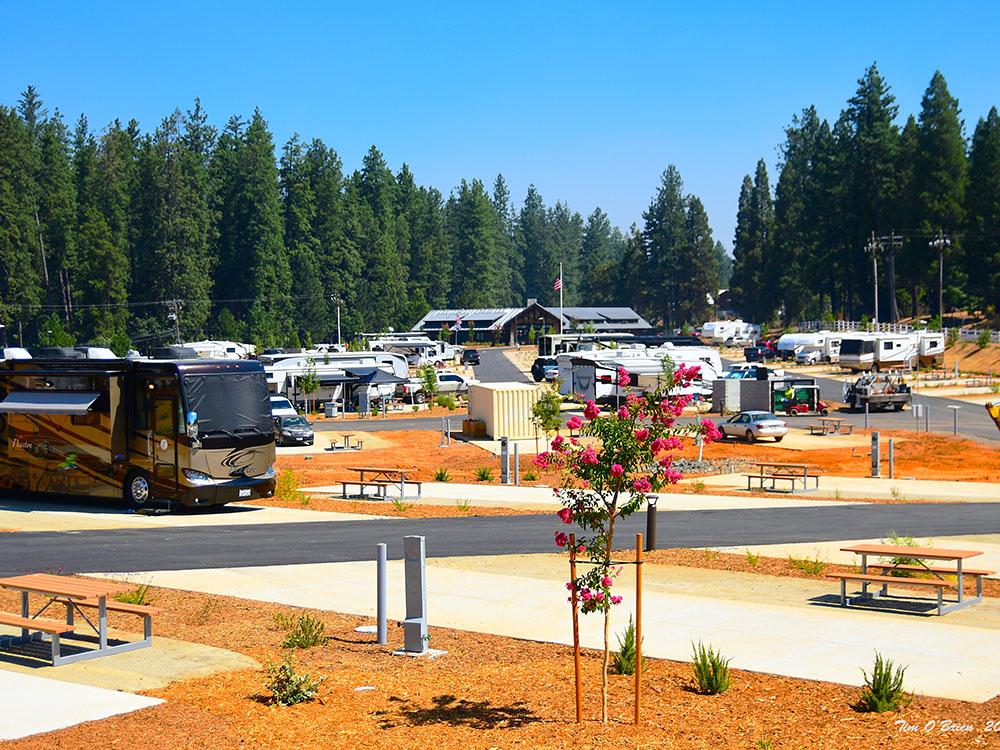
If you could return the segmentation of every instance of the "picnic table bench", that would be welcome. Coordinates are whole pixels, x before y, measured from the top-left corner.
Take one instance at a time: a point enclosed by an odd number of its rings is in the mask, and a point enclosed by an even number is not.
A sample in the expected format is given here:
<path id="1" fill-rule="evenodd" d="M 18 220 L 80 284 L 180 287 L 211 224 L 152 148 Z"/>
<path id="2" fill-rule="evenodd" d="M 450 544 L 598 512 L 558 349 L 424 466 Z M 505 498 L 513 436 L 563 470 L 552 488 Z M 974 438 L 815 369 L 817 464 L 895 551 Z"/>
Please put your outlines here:
<path id="1" fill-rule="evenodd" d="M 809 425 L 810 434 L 815 435 L 828 435 L 832 434 L 841 435 L 848 435 L 853 433 L 854 425 L 846 422 L 845 418 L 833 417 L 819 417 L 819 424 L 813 424 Z"/>
<path id="2" fill-rule="evenodd" d="M 992 575 L 995 571 L 964 568 L 962 561 L 983 554 L 979 551 L 893 545 L 862 544 L 840 549 L 861 556 L 861 571 L 857 573 L 829 573 L 828 577 L 839 580 L 841 606 L 846 607 L 850 603 L 874 598 L 887 599 L 889 587 L 923 588 L 932 589 L 936 595 L 937 611 L 939 615 L 980 602 L 982 598 L 982 577 Z M 968 574 L 976 579 L 976 596 L 967 598 L 964 593 L 964 578 Z M 848 599 L 846 587 L 848 581 L 861 582 L 862 592 L 852 599 Z M 947 604 L 944 599 L 944 589 L 956 589 L 957 600 Z M 951 561 L 955 563 L 955 567 L 928 565 L 922 560 Z M 908 573 L 927 573 L 932 577 L 926 578 L 892 575 L 896 571 Z M 887 562 L 879 562 L 869 565 L 868 556 L 893 558 Z M 869 592 L 868 587 L 872 584 L 880 585 L 880 591 L 876 593 Z M 883 572 L 869 574 L 869 567 Z M 954 576 L 955 581 L 947 580 L 944 576 Z"/>
<path id="3" fill-rule="evenodd" d="M 412 474 L 414 470 L 397 468 L 375 467 L 348 467 L 348 470 L 358 473 L 359 477 L 357 480 L 350 480 L 341 483 L 343 497 L 347 497 L 347 486 L 358 486 L 360 495 L 364 495 L 364 487 L 376 487 L 376 495 L 380 495 L 384 500 L 387 496 L 389 486 L 398 487 L 401 499 L 406 499 L 406 485 L 416 486 L 416 498 L 420 498 L 422 494 L 422 482 L 406 478 L 408 474 Z"/>
<path id="4" fill-rule="evenodd" d="M 803 491 L 809 491 L 809 481 L 813 479 L 814 485 L 813 489 L 818 489 L 819 476 L 815 472 L 815 467 L 811 465 L 776 462 L 758 462 L 754 464 L 759 470 L 755 473 L 747 473 L 747 490 L 751 491 L 753 482 L 758 482 L 761 489 L 769 489 L 773 491 L 777 491 L 776 483 L 780 480 L 790 482 L 789 492 L 795 491 L 797 483 L 801 481 Z M 768 482 L 772 483 L 769 488 L 764 485 Z"/>
<path id="5" fill-rule="evenodd" d="M 107 597 L 133 589 L 134 585 L 110 581 L 74 578 L 49 574 L 30 574 L 0 579 L 0 588 L 19 592 L 21 596 L 21 612 L 19 616 L 9 613 L 0 613 L 0 624 L 22 629 L 20 636 L 3 636 L 0 640 L 12 645 L 50 638 L 53 666 L 109 655 L 152 645 L 152 616 L 160 612 L 159 608 L 118 602 Z M 107 628 L 107 614 L 110 610 L 140 615 L 144 618 L 144 637 L 141 641 L 109 643 Z M 97 648 L 64 655 L 61 650 L 61 636 L 78 636 L 75 614 L 80 616 L 97 636 Z M 65 606 L 65 623 L 40 617 L 53 604 Z M 49 600 L 32 615 L 30 599 L 31 595 L 41 596 Z M 96 624 L 88 617 L 84 610 L 97 610 Z"/>

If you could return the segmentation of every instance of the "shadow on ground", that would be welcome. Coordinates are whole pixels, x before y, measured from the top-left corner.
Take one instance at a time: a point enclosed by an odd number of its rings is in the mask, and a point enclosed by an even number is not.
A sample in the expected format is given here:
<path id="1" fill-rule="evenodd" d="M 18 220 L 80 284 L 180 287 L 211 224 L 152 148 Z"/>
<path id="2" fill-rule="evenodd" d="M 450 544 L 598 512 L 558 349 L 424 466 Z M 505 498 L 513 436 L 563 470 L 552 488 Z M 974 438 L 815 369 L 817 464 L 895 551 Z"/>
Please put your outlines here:
<path id="1" fill-rule="evenodd" d="M 389 701 L 400 703 L 398 717 L 387 716 L 387 711 L 376 712 L 380 727 L 384 729 L 405 725 L 414 726 L 438 724 L 446 724 L 450 726 L 462 726 L 484 730 L 522 727 L 542 720 L 521 701 L 517 701 L 508 706 L 493 705 L 488 701 L 470 701 L 451 695 L 442 695 L 432 698 L 432 705 L 424 707 L 416 705 L 407 699 L 392 696 Z"/>

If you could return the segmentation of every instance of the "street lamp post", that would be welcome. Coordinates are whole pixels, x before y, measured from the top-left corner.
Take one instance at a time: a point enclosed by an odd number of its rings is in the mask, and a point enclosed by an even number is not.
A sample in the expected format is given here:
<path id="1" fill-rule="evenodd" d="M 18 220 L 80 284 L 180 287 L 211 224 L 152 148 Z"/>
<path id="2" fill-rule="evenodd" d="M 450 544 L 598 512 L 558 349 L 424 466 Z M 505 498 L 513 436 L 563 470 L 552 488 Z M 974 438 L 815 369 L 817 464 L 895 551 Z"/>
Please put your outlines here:
<path id="1" fill-rule="evenodd" d="M 873 266 L 873 291 L 874 313 L 874 322 L 875 330 L 878 330 L 879 316 L 878 293 L 878 279 L 877 256 L 878 252 L 881 248 L 881 242 L 875 238 L 874 232 L 872 232 L 871 237 L 866 246 L 866 251 L 871 254 Z"/>
<path id="2" fill-rule="evenodd" d="M 939 283 L 938 306 L 938 316 L 941 322 L 941 327 L 944 328 L 943 313 L 943 270 L 944 254 L 951 244 L 950 238 L 945 234 L 939 230 L 935 239 L 928 244 L 937 251 L 939 255 Z"/>

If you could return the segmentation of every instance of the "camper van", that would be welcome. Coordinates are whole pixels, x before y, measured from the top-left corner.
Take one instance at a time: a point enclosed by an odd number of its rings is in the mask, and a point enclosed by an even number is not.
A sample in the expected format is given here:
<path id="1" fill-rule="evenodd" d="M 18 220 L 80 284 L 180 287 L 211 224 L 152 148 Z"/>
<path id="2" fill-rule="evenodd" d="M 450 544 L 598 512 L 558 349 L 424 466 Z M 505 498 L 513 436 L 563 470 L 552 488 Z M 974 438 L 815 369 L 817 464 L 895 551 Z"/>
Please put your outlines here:
<path id="1" fill-rule="evenodd" d="M 731 346 L 735 345 L 754 344 L 760 335 L 760 325 L 747 323 L 740 319 L 735 320 L 717 321 L 706 322 L 701 329 L 701 336 L 711 344 Z"/>
<path id="2" fill-rule="evenodd" d="M 188 506 L 216 505 L 238 500 L 272 497 L 275 488 L 273 424 L 263 368 L 258 362 L 189 360 L 184 362 L 145 360 L 36 359 L 7 361 L 0 368 L 0 488 L 120 499 L 133 508 L 145 508 L 157 501 L 178 502 Z"/>

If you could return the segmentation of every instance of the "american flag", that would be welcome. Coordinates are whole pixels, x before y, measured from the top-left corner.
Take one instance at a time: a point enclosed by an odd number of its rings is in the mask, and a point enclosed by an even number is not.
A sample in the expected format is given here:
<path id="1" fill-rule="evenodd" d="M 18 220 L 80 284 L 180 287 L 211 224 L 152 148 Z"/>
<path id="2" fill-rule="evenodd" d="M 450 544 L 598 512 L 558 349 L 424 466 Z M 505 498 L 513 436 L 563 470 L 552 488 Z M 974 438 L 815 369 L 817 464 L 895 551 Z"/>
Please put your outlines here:
<path id="1" fill-rule="evenodd" d="M 561 290 L 563 286 L 563 281 L 561 275 L 555 279 L 553 286 L 553 290 Z"/>

